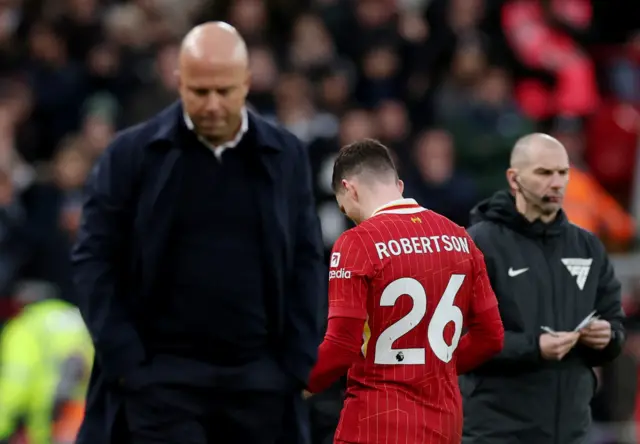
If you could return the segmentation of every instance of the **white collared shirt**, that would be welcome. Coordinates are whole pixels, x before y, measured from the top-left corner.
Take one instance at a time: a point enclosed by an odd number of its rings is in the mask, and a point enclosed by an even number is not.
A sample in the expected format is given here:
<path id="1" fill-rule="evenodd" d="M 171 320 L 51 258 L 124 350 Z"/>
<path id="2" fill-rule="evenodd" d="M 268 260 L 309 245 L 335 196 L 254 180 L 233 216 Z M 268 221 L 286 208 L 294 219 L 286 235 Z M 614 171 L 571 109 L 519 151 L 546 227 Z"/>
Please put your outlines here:
<path id="1" fill-rule="evenodd" d="M 239 131 L 233 139 L 220 145 L 215 146 L 201 136 L 197 135 L 199 141 L 213 152 L 216 158 L 220 160 L 223 152 L 227 149 L 236 147 L 240 142 L 248 130 L 249 123 L 248 114 L 246 107 L 243 107 L 241 111 L 241 125 Z M 183 111 L 184 120 L 188 129 L 192 131 L 194 130 L 194 124 L 187 113 Z"/>

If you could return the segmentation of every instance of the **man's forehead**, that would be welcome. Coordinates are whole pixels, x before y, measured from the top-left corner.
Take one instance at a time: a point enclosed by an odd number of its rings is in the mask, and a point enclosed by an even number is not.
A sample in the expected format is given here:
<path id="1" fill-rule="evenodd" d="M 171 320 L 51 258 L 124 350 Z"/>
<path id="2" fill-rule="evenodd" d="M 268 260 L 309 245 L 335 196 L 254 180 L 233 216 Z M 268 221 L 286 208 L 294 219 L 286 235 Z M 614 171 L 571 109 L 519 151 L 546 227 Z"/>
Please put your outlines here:
<path id="1" fill-rule="evenodd" d="M 192 87 L 230 87 L 244 82 L 248 74 L 247 69 L 240 65 L 219 65 L 215 66 L 199 65 L 194 64 L 182 69 L 180 72 L 183 82 Z"/>
<path id="2" fill-rule="evenodd" d="M 545 146 L 538 149 L 533 149 L 529 152 L 527 169 L 534 170 L 538 169 L 555 170 L 563 170 L 569 168 L 569 161 L 567 153 L 562 146 Z"/>

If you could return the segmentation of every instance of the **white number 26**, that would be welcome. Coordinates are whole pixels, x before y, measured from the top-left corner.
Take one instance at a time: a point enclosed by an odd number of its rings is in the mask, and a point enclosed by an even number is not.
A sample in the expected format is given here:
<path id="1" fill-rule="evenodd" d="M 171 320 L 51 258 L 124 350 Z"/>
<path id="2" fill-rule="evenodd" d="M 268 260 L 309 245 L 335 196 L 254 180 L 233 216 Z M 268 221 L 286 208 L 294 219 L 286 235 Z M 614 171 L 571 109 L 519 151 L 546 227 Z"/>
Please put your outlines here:
<path id="1" fill-rule="evenodd" d="M 412 278 L 401 278 L 390 283 L 384 290 L 381 296 L 380 305 L 386 307 L 392 307 L 400 296 L 407 295 L 413 300 L 413 307 L 409 313 L 383 331 L 376 342 L 374 358 L 374 364 L 393 365 L 408 365 L 425 364 L 425 348 L 392 349 L 393 343 L 417 326 L 422 320 L 426 313 L 427 307 L 427 296 L 424 288 L 420 282 Z M 454 305 L 454 300 L 464 280 L 465 275 L 459 274 L 453 274 L 450 279 L 446 288 L 434 312 L 428 328 L 428 343 L 436 357 L 445 362 L 450 362 L 457 347 L 461 335 L 463 323 L 463 316 L 461 310 Z M 449 322 L 453 322 L 455 327 L 454 333 L 450 346 L 444 339 L 444 329 Z"/>

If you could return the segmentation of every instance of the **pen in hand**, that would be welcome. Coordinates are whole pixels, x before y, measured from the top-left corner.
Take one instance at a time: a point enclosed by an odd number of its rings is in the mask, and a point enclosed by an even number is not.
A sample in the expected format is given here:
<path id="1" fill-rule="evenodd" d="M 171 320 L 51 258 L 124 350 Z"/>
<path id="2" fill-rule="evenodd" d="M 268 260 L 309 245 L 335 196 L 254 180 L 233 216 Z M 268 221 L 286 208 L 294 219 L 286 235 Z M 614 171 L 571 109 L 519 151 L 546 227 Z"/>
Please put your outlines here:
<path id="1" fill-rule="evenodd" d="M 553 336 L 554 337 L 558 337 L 558 333 L 549 327 L 545 326 L 541 326 L 540 329 Z"/>

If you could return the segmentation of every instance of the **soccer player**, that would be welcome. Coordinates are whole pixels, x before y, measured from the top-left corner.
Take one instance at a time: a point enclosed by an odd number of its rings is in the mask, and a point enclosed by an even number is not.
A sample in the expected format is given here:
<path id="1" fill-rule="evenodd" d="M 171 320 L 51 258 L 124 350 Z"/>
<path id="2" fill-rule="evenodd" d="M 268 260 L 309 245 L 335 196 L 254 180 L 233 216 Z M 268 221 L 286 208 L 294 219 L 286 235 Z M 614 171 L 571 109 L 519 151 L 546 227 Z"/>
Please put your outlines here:
<path id="1" fill-rule="evenodd" d="M 460 444 L 463 414 L 457 376 L 477 366 L 501 350 L 503 341 L 503 328 L 494 294 L 489 283 L 483 257 L 464 229 L 440 215 L 419 206 L 413 199 L 402 199 L 403 186 L 387 148 L 375 140 L 363 140 L 342 148 L 335 162 L 333 174 L 333 186 L 340 209 L 358 225 L 347 231 L 335 242 L 331 258 L 329 277 L 329 317 L 328 330 L 319 350 L 319 358 L 310 378 L 307 395 L 324 390 L 348 370 L 347 394 L 335 439 L 335 443 Z M 463 326 L 469 331 L 462 336 Z"/>

